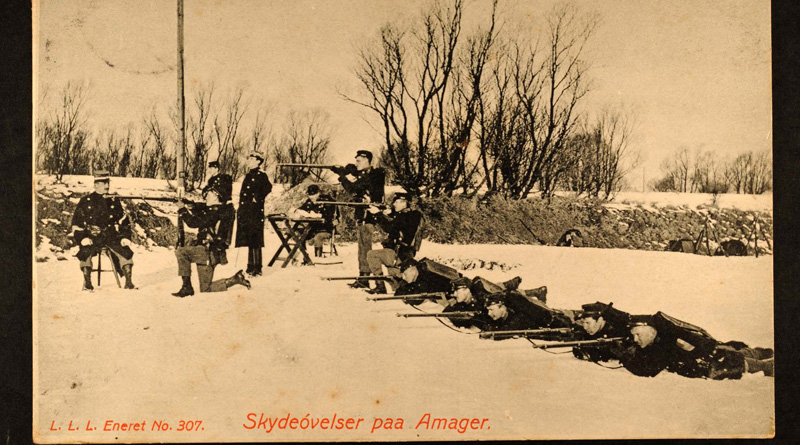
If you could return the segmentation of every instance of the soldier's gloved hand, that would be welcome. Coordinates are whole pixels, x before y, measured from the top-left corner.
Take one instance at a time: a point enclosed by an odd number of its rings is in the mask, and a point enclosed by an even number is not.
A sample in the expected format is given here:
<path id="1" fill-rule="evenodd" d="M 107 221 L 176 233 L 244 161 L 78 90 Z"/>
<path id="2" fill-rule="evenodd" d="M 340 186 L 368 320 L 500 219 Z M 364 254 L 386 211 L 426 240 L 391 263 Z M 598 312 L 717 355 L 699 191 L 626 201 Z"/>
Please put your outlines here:
<path id="1" fill-rule="evenodd" d="M 80 243 L 83 246 L 89 246 L 93 244 L 93 243 L 92 239 L 87 237 L 81 240 Z"/>
<path id="2" fill-rule="evenodd" d="M 355 182 L 357 178 L 353 175 L 352 174 L 348 174 L 344 177 L 350 182 Z"/>
<path id="3" fill-rule="evenodd" d="M 124 247 L 128 247 L 131 245 L 131 241 L 129 239 L 125 238 L 123 238 L 120 242 L 120 244 Z"/>
<path id="4" fill-rule="evenodd" d="M 380 212 L 380 210 L 378 207 L 374 206 L 369 206 L 367 209 L 369 213 L 374 214 L 376 214 Z"/>
<path id="5" fill-rule="evenodd" d="M 383 213 L 388 216 L 389 215 L 392 213 L 392 209 L 388 208 L 387 208 L 383 210 Z"/>

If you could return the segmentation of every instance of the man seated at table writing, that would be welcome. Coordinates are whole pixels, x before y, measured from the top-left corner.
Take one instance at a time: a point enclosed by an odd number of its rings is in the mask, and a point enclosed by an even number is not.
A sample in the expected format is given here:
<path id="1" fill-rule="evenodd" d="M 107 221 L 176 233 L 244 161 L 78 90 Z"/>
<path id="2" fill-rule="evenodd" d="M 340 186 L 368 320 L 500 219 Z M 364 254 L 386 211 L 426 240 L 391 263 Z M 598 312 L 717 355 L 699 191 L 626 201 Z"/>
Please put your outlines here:
<path id="1" fill-rule="evenodd" d="M 327 194 L 321 193 L 319 186 L 313 184 L 308 186 L 307 191 L 307 200 L 298 208 L 294 208 L 290 210 L 289 215 L 293 218 L 324 218 L 323 222 L 312 223 L 308 238 L 313 240 L 314 249 L 314 257 L 322 257 L 323 243 L 331 238 L 334 227 L 334 217 L 336 209 L 334 205 L 324 205 L 320 202 L 330 202 L 334 201 L 332 197 Z"/>

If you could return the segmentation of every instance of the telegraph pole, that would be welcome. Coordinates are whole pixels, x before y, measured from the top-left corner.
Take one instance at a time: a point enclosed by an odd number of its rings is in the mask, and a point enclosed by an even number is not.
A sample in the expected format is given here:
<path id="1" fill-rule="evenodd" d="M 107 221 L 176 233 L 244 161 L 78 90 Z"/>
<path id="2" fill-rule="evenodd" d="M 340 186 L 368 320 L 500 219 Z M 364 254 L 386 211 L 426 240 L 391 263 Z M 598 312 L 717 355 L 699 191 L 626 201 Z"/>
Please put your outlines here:
<path id="1" fill-rule="evenodd" d="M 177 78 L 178 94 L 178 115 L 179 120 L 178 143 L 176 156 L 177 160 L 178 190 L 178 196 L 182 197 L 185 191 L 185 176 L 184 157 L 186 145 L 185 128 L 185 107 L 184 84 L 184 0 L 177 0 L 177 47 L 178 55 L 177 66 L 178 80 Z"/>

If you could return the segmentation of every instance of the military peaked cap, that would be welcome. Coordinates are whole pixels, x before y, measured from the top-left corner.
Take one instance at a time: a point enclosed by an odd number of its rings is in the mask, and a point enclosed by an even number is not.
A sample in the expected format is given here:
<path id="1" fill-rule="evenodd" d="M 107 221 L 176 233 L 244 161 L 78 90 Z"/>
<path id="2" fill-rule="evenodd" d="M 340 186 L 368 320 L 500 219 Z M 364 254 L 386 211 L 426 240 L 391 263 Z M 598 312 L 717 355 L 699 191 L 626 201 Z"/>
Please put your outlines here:
<path id="1" fill-rule="evenodd" d="M 108 171 L 104 170 L 96 170 L 94 176 L 94 182 L 109 182 L 110 180 L 110 174 Z"/>
<path id="2" fill-rule="evenodd" d="M 373 158 L 373 154 L 369 151 L 365 150 L 358 150 L 355 157 L 359 157 L 362 156 L 367 158 L 369 162 L 371 162 Z"/>

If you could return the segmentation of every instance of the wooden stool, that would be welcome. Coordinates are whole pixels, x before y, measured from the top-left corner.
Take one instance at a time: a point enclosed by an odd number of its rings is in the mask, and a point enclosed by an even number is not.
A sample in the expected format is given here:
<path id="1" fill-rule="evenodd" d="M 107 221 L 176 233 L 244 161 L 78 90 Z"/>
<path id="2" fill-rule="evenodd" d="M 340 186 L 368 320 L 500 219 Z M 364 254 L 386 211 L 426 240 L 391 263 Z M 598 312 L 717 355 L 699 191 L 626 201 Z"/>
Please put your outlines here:
<path id="1" fill-rule="evenodd" d="M 109 251 L 108 247 L 102 247 L 100 251 L 96 256 L 97 260 L 97 268 L 92 270 L 97 272 L 97 286 L 99 287 L 101 284 L 101 272 L 112 272 L 115 278 L 117 284 L 120 289 L 122 287 L 120 282 L 119 275 L 114 264 L 114 259 Z M 102 269 L 102 264 L 101 264 L 103 256 L 107 257 L 111 263 L 111 269 Z"/>

